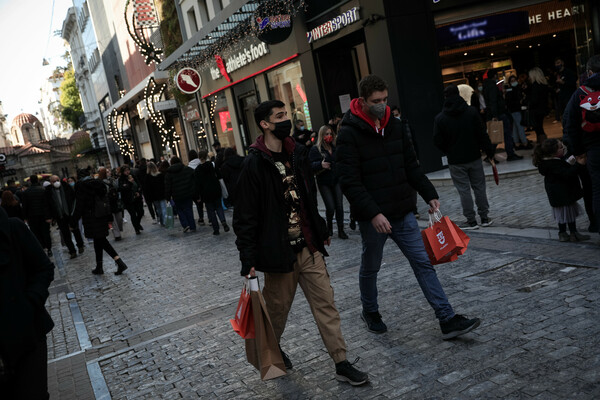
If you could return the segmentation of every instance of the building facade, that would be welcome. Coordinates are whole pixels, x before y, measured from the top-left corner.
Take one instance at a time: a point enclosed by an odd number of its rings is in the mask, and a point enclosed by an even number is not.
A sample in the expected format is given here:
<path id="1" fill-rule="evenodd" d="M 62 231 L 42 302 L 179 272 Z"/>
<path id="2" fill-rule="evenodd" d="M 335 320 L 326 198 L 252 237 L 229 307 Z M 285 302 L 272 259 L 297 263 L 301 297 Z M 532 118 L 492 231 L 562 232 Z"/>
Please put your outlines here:
<path id="1" fill-rule="evenodd" d="M 61 91 L 60 87 L 64 79 L 62 70 L 56 69 L 42 84 L 40 91 L 40 114 L 41 121 L 45 127 L 47 139 L 51 139 L 63 137 L 67 137 L 73 133 L 73 128 L 67 123 L 63 121 L 60 115 L 60 97 Z"/>

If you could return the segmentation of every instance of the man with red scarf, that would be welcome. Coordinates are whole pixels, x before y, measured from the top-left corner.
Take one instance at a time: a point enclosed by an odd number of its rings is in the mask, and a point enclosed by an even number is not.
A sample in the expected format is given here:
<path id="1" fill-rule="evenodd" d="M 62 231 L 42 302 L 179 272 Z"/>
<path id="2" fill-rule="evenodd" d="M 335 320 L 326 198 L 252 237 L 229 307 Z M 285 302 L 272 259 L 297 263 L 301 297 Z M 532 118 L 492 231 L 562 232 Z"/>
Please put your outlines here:
<path id="1" fill-rule="evenodd" d="M 383 333 L 388 329 L 382 320 L 377 301 L 377 275 L 381 265 L 383 248 L 388 236 L 394 240 L 408 260 L 424 294 L 440 323 L 443 339 L 450 339 L 475 329 L 480 323 L 479 318 L 469 319 L 454 313 L 427 255 L 413 211 L 415 207 L 414 192 L 418 192 L 430 207 L 430 213 L 439 209 L 438 193 L 419 166 L 406 122 L 390 117 L 390 109 L 387 105 L 388 91 L 386 83 L 379 76 L 369 75 L 359 82 L 359 98 L 352 100 L 350 110 L 345 114 L 337 140 L 337 171 L 342 189 L 350 203 L 353 214 L 359 223 L 363 247 L 359 277 L 359 283 L 363 308 L 361 316 L 370 332 Z"/>

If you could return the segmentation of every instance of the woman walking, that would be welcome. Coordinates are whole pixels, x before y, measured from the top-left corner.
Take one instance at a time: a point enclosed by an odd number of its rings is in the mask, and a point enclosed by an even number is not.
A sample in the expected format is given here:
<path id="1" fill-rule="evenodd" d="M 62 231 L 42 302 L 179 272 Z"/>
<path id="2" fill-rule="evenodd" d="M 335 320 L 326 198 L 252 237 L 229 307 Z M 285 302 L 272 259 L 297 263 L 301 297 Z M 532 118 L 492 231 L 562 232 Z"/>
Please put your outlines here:
<path id="1" fill-rule="evenodd" d="M 131 173 L 129 165 L 123 165 L 120 170 L 121 174 L 118 180 L 119 190 L 125 208 L 129 214 L 136 234 L 140 234 L 143 229 L 140 223 L 143 215 L 143 205 L 140 187 Z"/>
<path id="2" fill-rule="evenodd" d="M 338 229 L 338 237 L 342 239 L 349 239 L 344 230 L 344 216 L 342 190 L 334 174 L 335 155 L 334 132 L 330 125 L 324 125 L 319 130 L 316 145 L 311 148 L 309 155 L 312 168 L 316 175 L 317 184 L 326 208 L 326 218 L 329 236 L 333 236 L 333 217 L 335 213 Z"/>
<path id="3" fill-rule="evenodd" d="M 108 232 L 108 225 L 112 218 L 110 207 L 108 203 L 107 186 L 101 179 L 93 179 L 86 170 L 82 170 L 81 178 L 76 185 L 76 204 L 74 212 L 74 219 L 82 218 L 85 233 L 85 237 L 93 239 L 96 261 L 96 268 L 92 270 L 92 274 L 103 274 L 103 251 L 106 251 L 113 259 L 118 268 L 114 275 L 121 275 L 127 268 L 127 266 L 107 240 Z"/>
<path id="4" fill-rule="evenodd" d="M 547 138 L 543 126 L 544 117 L 548 114 L 548 83 L 542 70 L 538 67 L 535 67 L 529 71 L 529 77 L 532 83 L 529 94 L 529 111 L 532 125 L 536 133 L 537 139 L 537 143 L 540 144 Z"/>
<path id="5" fill-rule="evenodd" d="M 165 177 L 163 173 L 159 172 L 158 168 L 154 162 L 147 162 L 147 170 L 145 192 L 146 200 L 152 203 L 156 212 L 158 220 L 161 226 L 165 226 L 166 208 L 165 183 Z"/>
<path id="6" fill-rule="evenodd" d="M 123 205 L 120 199 L 120 194 L 118 191 L 118 182 L 112 178 L 112 174 L 111 170 L 101 166 L 98 171 L 98 179 L 102 181 L 106 186 L 111 211 L 113 219 L 112 226 L 112 231 L 116 241 L 122 240 L 121 234 L 123 231 Z"/>
<path id="7" fill-rule="evenodd" d="M 15 217 L 24 220 L 24 218 L 20 202 L 13 194 L 10 190 L 3 190 L 1 198 L 1 205 L 8 215 L 8 217 Z"/>

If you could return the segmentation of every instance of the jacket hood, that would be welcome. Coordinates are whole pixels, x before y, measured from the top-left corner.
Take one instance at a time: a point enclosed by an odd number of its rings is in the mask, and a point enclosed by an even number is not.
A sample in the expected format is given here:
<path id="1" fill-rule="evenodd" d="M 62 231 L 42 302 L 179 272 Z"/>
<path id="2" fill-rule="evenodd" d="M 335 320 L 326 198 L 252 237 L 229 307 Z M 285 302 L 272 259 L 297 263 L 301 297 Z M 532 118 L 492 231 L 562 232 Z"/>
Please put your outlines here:
<path id="1" fill-rule="evenodd" d="M 468 106 L 464 99 L 459 95 L 454 95 L 445 99 L 443 106 L 443 113 L 452 116 L 458 115 L 464 113 Z"/>
<path id="2" fill-rule="evenodd" d="M 594 89 L 600 89 L 600 72 L 597 72 L 584 81 L 583 84 L 584 85 Z"/>
<path id="3" fill-rule="evenodd" d="M 563 162 L 561 159 L 555 158 L 544 158 L 546 159 L 542 159 L 538 166 L 539 173 L 543 176 L 546 176 L 552 168 L 553 165 L 559 164 Z"/>
<path id="4" fill-rule="evenodd" d="M 201 164 L 201 163 L 198 157 L 194 159 L 189 161 L 188 166 L 193 169 L 196 169 L 197 166 Z"/>
<path id="5" fill-rule="evenodd" d="M 258 150 L 266 154 L 272 158 L 272 153 L 266 146 L 264 139 L 264 134 L 257 138 L 255 142 L 250 147 Z M 295 149 L 296 145 L 296 141 L 290 136 L 289 136 L 284 139 L 283 143 L 283 147 L 289 155 L 293 153 Z"/>
<path id="6" fill-rule="evenodd" d="M 172 165 L 167 169 L 167 173 L 178 173 L 182 171 L 185 166 L 183 163 L 179 163 Z"/>
<path id="7" fill-rule="evenodd" d="M 376 127 L 374 121 L 363 111 L 358 98 L 356 98 L 351 101 L 350 110 L 352 114 L 358 117 L 367 123 L 372 127 L 375 132 L 379 133 L 379 131 Z M 384 129 L 387 125 L 390 119 L 391 111 L 389 106 L 386 106 L 385 115 L 380 121 L 380 129 Z"/>

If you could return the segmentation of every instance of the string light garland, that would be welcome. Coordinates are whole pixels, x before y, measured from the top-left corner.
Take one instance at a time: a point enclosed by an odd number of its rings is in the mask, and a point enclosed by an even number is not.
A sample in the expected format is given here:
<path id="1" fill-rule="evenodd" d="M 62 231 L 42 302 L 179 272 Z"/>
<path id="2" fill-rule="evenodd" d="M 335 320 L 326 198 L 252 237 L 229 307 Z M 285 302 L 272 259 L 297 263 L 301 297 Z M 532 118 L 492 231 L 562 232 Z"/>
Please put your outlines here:
<path id="1" fill-rule="evenodd" d="M 114 108 L 107 118 L 108 125 L 108 129 L 112 137 L 119 147 L 121 154 L 126 155 L 132 156 L 134 152 L 133 147 L 125 137 L 123 127 L 126 115 L 126 112 L 120 112 Z"/>
<path id="2" fill-rule="evenodd" d="M 159 25 L 144 24 L 141 28 L 136 17 L 136 12 L 131 12 L 131 25 L 128 18 L 128 10 L 131 0 L 127 0 L 125 6 L 124 17 L 128 33 L 140 50 L 146 64 L 149 65 L 153 62 L 158 63 L 162 62 L 161 55 L 163 53 L 163 49 L 157 47 L 150 41 L 149 36 L 145 31 L 149 31 L 153 28 L 158 29 Z M 154 11 L 154 13 L 151 18 L 156 20 L 158 24 L 158 17 Z M 154 7 L 153 2 L 151 6 Z M 134 25 L 133 29 L 130 27 Z M 150 5 L 146 5 L 148 8 Z M 147 2 L 152 2 L 151 0 Z"/>
<path id="3" fill-rule="evenodd" d="M 154 106 L 154 102 L 162 101 L 161 100 L 167 87 L 165 83 L 158 85 L 152 76 L 148 81 L 148 83 L 144 90 L 144 98 L 150 119 L 156 126 L 160 135 L 162 147 L 168 146 L 168 147 L 173 148 L 175 143 L 180 142 L 180 137 L 177 133 L 174 126 L 167 126 L 166 120 L 162 112 L 156 110 Z"/>

